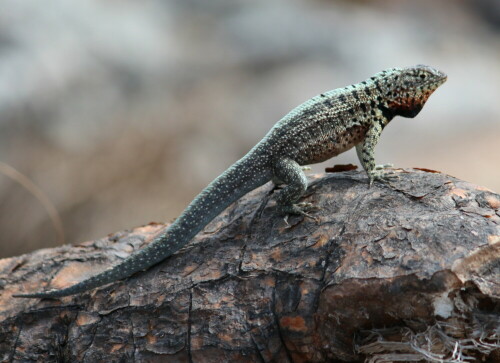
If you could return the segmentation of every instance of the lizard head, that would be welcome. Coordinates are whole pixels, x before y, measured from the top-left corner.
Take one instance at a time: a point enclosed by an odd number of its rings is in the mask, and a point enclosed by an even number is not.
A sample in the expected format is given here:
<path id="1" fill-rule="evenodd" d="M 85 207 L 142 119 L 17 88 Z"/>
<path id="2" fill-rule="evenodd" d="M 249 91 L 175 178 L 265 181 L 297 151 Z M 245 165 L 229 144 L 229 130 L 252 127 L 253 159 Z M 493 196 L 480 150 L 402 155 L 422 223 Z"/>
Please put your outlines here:
<path id="1" fill-rule="evenodd" d="M 387 105 L 396 115 L 413 118 L 418 114 L 432 93 L 442 84 L 446 81 L 447 77 L 445 74 L 431 67 L 424 65 L 415 65 L 417 66 L 388 70 L 385 74 L 385 98 Z"/>

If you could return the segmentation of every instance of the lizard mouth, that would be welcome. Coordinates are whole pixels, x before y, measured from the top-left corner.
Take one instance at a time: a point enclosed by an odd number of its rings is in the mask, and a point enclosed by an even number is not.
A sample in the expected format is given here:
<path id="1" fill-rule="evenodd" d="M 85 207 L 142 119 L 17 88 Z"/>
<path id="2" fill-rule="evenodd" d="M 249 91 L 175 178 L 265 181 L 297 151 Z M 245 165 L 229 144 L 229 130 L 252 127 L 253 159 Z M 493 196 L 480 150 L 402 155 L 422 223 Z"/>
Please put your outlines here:
<path id="1" fill-rule="evenodd" d="M 434 89 L 438 87 L 442 84 L 447 81 L 447 76 L 445 73 L 438 70 L 432 67 L 420 64 L 419 64 L 414 67 L 424 70 L 431 75 L 430 76 L 424 83 L 423 82 L 424 87 L 434 88 Z"/>

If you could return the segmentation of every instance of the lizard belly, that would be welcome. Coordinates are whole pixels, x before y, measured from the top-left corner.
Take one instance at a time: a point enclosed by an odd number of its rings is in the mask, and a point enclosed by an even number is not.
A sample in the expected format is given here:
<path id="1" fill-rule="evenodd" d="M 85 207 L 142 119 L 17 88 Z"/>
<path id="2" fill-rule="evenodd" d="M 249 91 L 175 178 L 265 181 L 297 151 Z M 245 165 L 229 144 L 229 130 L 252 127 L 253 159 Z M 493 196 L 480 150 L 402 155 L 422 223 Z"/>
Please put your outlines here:
<path id="1" fill-rule="evenodd" d="M 302 150 L 299 160 L 298 159 L 299 164 L 303 165 L 323 162 L 348 150 L 363 140 L 366 132 L 366 128 L 359 125 L 348 128 L 340 133 L 335 133 L 335 136 L 329 135 L 321 135 L 319 138 Z"/>

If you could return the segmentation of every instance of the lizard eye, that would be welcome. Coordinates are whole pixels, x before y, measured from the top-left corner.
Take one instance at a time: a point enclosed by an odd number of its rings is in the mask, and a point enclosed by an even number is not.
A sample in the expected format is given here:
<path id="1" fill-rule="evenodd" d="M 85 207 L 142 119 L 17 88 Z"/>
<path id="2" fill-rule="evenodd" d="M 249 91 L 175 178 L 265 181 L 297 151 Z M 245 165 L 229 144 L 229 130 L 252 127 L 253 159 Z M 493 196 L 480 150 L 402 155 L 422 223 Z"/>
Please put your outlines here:
<path id="1" fill-rule="evenodd" d="M 420 79 L 424 80 L 426 77 L 426 75 L 425 74 L 421 74 L 420 77 Z"/>

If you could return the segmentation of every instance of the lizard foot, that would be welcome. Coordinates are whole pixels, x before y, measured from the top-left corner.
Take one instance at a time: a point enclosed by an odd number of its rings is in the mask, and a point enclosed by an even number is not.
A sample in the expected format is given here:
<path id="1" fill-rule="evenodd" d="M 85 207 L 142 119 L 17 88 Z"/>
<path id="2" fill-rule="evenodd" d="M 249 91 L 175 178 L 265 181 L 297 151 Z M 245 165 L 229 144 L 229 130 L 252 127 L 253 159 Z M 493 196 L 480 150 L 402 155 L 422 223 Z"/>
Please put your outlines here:
<path id="1" fill-rule="evenodd" d="M 375 173 L 369 176 L 369 189 L 372 186 L 374 181 L 377 181 L 387 185 L 390 185 L 391 182 L 396 180 L 400 177 L 393 172 L 384 173 L 378 172 L 380 173 Z"/>
<path id="2" fill-rule="evenodd" d="M 315 217 L 306 212 L 308 212 L 314 209 L 314 205 L 311 203 L 302 202 L 302 203 L 287 205 L 278 206 L 277 209 L 278 213 L 285 214 L 285 222 L 288 224 L 287 220 L 289 215 L 301 215 L 312 219 L 316 222 L 320 221 Z"/>

